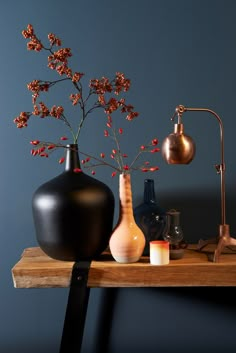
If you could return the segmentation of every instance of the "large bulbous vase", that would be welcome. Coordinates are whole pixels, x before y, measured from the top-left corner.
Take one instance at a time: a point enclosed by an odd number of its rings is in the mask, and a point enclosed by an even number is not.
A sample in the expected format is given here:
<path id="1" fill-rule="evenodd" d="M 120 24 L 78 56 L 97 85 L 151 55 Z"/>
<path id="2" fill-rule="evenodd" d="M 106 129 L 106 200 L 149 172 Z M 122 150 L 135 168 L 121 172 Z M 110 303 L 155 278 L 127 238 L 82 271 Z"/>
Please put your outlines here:
<path id="1" fill-rule="evenodd" d="M 50 257 L 58 260 L 71 261 L 91 260 L 96 258 L 105 250 L 109 243 L 109 239 L 112 233 L 114 209 L 115 202 L 113 193 L 107 185 L 81 171 L 75 172 L 76 169 L 80 169 L 80 165 L 77 144 L 67 145 L 67 149 L 65 171 L 58 176 L 40 186 L 33 195 L 32 206 L 37 241 L 42 250 Z"/>
<path id="2" fill-rule="evenodd" d="M 135 221 L 133 214 L 132 200 L 131 179 L 130 174 L 120 174 L 119 185 L 120 210 L 118 222 L 112 233 L 109 243 L 111 253 L 113 257 L 117 262 L 122 263 L 130 263 L 137 262 L 142 255 L 144 249 L 145 243 L 145 237 L 142 231 L 138 226 Z"/>

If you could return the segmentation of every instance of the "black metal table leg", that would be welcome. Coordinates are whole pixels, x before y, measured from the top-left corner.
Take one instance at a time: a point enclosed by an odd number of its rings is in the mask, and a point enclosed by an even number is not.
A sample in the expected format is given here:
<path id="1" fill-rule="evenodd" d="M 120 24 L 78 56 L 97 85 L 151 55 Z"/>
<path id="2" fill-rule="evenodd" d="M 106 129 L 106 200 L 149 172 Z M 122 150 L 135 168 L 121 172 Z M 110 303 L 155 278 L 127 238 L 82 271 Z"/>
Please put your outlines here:
<path id="1" fill-rule="evenodd" d="M 86 316 L 89 297 L 90 288 L 87 287 L 88 275 L 91 261 L 81 261 L 75 263 L 72 270 L 72 275 L 68 299 L 64 324 L 62 336 L 60 349 L 60 353 L 80 353 L 81 349 Z"/>

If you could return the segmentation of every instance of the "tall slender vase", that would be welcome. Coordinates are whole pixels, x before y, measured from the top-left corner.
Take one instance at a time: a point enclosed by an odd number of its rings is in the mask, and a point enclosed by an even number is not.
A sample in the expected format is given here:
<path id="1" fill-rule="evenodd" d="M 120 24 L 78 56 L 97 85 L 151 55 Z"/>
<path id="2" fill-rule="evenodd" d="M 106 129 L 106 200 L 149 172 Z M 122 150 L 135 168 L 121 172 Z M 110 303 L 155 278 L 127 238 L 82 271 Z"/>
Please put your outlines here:
<path id="1" fill-rule="evenodd" d="M 117 262 L 122 263 L 128 263 L 137 262 L 140 258 L 143 252 L 145 244 L 145 238 L 143 233 L 140 229 L 135 222 L 133 214 L 132 199 L 131 182 L 131 178 L 130 174 L 120 174 L 119 179 L 119 186 L 120 208 L 119 220 L 111 236 L 109 243 L 111 253 L 113 257 Z"/>
<path id="2" fill-rule="evenodd" d="M 35 223 L 36 237 L 39 245 L 46 254 L 51 257 L 60 260 L 69 261 L 90 260 L 95 258 L 103 252 L 108 245 L 110 236 L 112 232 L 114 208 L 114 197 L 112 192 L 107 185 L 96 179 L 82 172 L 75 173 L 75 169 L 80 167 L 78 151 L 77 145 L 68 145 L 67 148 L 65 171 L 61 174 L 39 187 L 34 194 L 32 202 L 34 223 Z"/>

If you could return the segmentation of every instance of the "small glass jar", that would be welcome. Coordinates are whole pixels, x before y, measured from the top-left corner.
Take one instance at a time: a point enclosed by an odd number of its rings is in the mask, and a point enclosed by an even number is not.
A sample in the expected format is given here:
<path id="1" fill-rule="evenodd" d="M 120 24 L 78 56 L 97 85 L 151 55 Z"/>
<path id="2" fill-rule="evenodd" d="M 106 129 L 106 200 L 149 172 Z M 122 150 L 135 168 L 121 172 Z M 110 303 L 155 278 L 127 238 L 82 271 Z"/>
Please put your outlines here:
<path id="1" fill-rule="evenodd" d="M 184 254 L 184 250 L 187 246 L 184 240 L 184 236 L 182 228 L 180 224 L 180 212 L 174 209 L 172 209 L 166 212 L 167 218 L 167 225 L 165 235 L 164 233 L 163 238 L 169 242 L 170 246 L 170 259 L 178 259 L 182 258 Z"/>

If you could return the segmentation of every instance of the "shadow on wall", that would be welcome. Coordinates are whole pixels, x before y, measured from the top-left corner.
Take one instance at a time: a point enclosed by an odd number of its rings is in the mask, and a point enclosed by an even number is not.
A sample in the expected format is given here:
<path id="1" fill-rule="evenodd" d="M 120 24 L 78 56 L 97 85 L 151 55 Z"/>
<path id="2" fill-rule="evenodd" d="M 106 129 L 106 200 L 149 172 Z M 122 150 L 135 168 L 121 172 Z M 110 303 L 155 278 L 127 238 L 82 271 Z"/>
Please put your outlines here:
<path id="1" fill-rule="evenodd" d="M 188 243 L 197 243 L 201 239 L 207 239 L 218 236 L 218 227 L 221 222 L 221 210 L 220 189 L 212 190 L 206 189 L 208 190 L 187 191 L 164 193 L 160 191 L 157 196 L 157 201 L 160 207 L 166 210 L 173 209 L 180 211 L 180 220 L 184 235 L 185 241 Z M 231 236 L 236 238 L 236 219 L 235 215 L 236 205 L 236 196 L 233 192 L 227 194 L 226 203 L 226 223 L 230 224 Z M 140 198 L 133 201 L 135 206 L 141 203 L 143 199 Z M 233 186 L 231 189 L 234 190 Z"/>
<path id="2" fill-rule="evenodd" d="M 97 337 L 93 337 L 94 347 L 93 353 L 126 353 L 133 352 L 142 353 L 147 352 L 154 353 L 158 351 L 168 353 L 179 351 L 183 353 L 188 353 L 191 346 L 191 352 L 195 353 L 211 351 L 218 353 L 225 351 L 229 353 L 234 353 L 236 348 L 234 337 L 236 308 L 235 303 L 235 288 L 195 288 L 159 288 L 105 289 L 103 308 L 98 323 Z"/>

